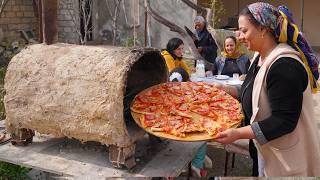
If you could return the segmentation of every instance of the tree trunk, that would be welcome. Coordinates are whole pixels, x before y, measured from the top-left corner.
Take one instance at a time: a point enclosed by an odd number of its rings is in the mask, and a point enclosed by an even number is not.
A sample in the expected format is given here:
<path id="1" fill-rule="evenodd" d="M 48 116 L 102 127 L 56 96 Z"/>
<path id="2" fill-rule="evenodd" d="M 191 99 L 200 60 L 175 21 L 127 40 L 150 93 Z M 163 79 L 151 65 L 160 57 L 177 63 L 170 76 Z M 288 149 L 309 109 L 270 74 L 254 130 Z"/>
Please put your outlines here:
<path id="1" fill-rule="evenodd" d="M 116 4 L 115 6 L 114 15 L 110 17 L 112 17 L 112 23 L 113 37 L 112 44 L 115 45 L 116 45 L 116 41 L 117 35 L 118 27 L 117 23 L 120 9 L 121 0 L 118 0 L 114 3 Z"/>
<path id="2" fill-rule="evenodd" d="M 193 9 L 197 11 L 206 12 L 205 15 L 206 13 L 206 21 L 208 22 L 207 24 L 207 28 L 209 32 L 210 32 L 214 39 L 219 50 L 222 50 L 222 48 L 220 44 L 218 43 L 217 38 L 218 38 L 216 30 L 215 30 L 209 22 L 210 22 L 210 21 L 214 16 L 215 12 L 212 12 L 212 10 L 208 8 L 204 8 L 200 6 L 199 6 L 191 1 L 189 0 L 182 0 L 183 2 Z"/>
<path id="3" fill-rule="evenodd" d="M 178 26 L 172 22 L 171 22 L 158 14 L 151 8 L 150 4 L 150 0 L 146 0 L 147 8 L 147 12 L 156 20 L 160 23 L 170 28 L 171 31 L 179 33 L 185 40 L 188 45 L 189 45 L 191 52 L 196 59 L 203 59 L 203 58 L 199 53 L 194 43 L 194 42 L 191 37 L 187 34 L 186 30 Z"/>
<path id="4" fill-rule="evenodd" d="M 10 0 L 1 0 L 0 9 L 0 18 L 1 16 L 3 11 L 6 5 L 6 3 Z"/>
<path id="5" fill-rule="evenodd" d="M 43 26 L 42 27 L 43 41 L 48 45 L 55 43 L 58 41 L 58 34 L 57 17 L 58 1 L 56 0 L 41 0 L 42 8 L 41 10 L 42 14 L 42 22 Z"/>

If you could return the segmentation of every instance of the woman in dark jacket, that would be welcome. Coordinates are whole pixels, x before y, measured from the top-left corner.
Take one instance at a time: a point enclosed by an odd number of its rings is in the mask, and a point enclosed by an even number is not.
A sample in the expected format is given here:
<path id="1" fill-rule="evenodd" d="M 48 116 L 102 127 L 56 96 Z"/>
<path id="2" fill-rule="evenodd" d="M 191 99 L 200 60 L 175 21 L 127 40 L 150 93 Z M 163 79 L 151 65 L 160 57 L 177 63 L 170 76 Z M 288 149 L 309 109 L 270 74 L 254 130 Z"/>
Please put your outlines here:
<path id="1" fill-rule="evenodd" d="M 196 16 L 195 20 L 194 20 L 197 37 L 196 41 L 195 39 L 195 44 L 198 50 L 198 51 L 205 60 L 211 63 L 214 63 L 217 56 L 217 46 L 214 39 L 213 38 L 209 31 L 207 30 L 206 23 L 205 19 L 201 16 Z"/>

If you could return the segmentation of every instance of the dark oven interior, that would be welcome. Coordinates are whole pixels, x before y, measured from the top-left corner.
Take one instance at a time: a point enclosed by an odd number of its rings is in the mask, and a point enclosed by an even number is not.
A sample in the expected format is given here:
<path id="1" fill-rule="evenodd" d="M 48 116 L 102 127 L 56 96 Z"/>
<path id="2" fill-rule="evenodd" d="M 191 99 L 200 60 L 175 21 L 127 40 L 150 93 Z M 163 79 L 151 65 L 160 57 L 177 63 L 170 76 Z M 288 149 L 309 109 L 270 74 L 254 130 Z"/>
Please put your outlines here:
<path id="1" fill-rule="evenodd" d="M 166 65 L 164 60 L 159 52 L 147 52 L 140 57 L 131 67 L 127 75 L 126 87 L 123 101 L 124 105 L 124 116 L 127 126 L 132 123 L 135 124 L 133 119 L 131 115 L 130 108 L 131 103 L 134 98 L 138 93 L 147 88 L 167 81 L 168 74 Z"/>

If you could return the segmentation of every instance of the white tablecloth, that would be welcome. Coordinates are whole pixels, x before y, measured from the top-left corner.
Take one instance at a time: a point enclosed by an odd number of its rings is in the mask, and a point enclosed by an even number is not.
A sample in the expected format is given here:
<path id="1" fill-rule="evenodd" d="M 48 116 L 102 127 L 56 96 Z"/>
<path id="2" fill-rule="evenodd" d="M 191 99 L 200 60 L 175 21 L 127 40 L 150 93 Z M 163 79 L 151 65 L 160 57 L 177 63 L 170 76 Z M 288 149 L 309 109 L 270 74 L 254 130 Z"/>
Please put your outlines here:
<path id="1" fill-rule="evenodd" d="M 217 79 L 213 76 L 209 77 L 202 77 L 204 78 L 196 76 L 196 74 L 192 74 L 190 78 L 191 81 L 194 82 L 200 82 L 215 83 L 219 83 L 223 84 L 239 86 L 242 85 L 243 81 L 237 80 L 239 79 L 233 79 L 231 76 L 229 79 L 223 80 Z"/>

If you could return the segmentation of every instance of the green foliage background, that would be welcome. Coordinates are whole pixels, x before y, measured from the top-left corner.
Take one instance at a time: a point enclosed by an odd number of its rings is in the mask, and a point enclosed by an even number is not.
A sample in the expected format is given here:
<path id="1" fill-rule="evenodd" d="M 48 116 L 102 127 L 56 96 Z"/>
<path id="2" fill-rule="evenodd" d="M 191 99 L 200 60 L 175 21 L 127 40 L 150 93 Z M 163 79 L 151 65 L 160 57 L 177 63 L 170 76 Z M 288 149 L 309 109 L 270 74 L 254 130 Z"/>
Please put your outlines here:
<path id="1" fill-rule="evenodd" d="M 23 167 L 18 165 L 10 164 L 12 163 L 2 162 L 0 160 L 0 180 L 5 179 L 19 179 L 17 180 L 24 179 L 30 179 L 27 175 L 27 174 L 30 170 L 30 168 Z M 7 67 L 5 65 L 4 67 L 0 67 L 0 121 L 5 119 L 5 109 L 4 105 L 3 100 L 5 94 L 4 87 L 4 80 L 6 72 Z M 2 47 L 6 48 L 10 48 L 10 44 L 12 43 L 6 42 L 1 42 Z M 11 59 L 15 54 L 13 54 L 9 57 L 7 58 Z"/>
<path id="2" fill-rule="evenodd" d="M 219 25 L 221 21 L 221 17 L 223 17 L 224 16 L 226 12 L 223 2 L 220 0 L 198 0 L 198 4 L 201 6 L 211 9 L 214 15 L 213 19 L 208 23 L 210 24 L 215 28 Z M 203 14 L 201 15 L 205 17 L 205 14 Z"/>
<path id="3" fill-rule="evenodd" d="M 23 167 L 16 165 L 4 162 L 0 162 L 0 179 L 30 179 L 27 175 L 27 174 L 30 170 L 30 168 Z"/>

